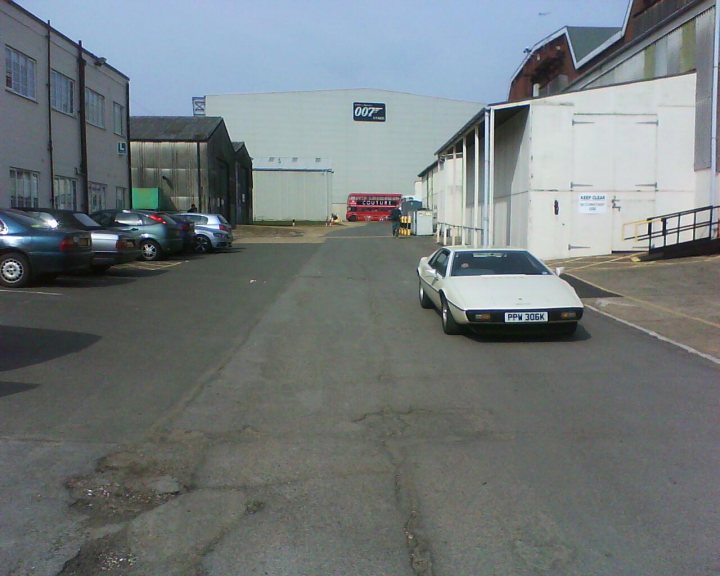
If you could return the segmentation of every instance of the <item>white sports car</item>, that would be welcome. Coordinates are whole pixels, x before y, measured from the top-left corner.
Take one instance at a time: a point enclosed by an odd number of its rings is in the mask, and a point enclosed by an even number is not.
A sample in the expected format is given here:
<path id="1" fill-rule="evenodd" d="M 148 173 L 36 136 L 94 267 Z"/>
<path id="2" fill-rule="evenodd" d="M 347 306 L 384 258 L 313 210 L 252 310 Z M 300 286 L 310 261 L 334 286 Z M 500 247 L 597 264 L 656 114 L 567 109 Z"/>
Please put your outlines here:
<path id="1" fill-rule="evenodd" d="M 484 326 L 500 326 L 517 328 L 538 327 L 552 328 L 562 335 L 574 334 L 584 309 L 583 304 L 572 287 L 559 277 L 563 269 L 553 272 L 539 259 L 526 250 L 516 249 L 473 249 L 465 247 L 443 247 L 420 260 L 417 270 L 419 281 L 419 297 L 422 308 L 438 308 L 441 312 L 443 331 L 448 334 L 459 334 L 463 328 L 478 329 Z"/>

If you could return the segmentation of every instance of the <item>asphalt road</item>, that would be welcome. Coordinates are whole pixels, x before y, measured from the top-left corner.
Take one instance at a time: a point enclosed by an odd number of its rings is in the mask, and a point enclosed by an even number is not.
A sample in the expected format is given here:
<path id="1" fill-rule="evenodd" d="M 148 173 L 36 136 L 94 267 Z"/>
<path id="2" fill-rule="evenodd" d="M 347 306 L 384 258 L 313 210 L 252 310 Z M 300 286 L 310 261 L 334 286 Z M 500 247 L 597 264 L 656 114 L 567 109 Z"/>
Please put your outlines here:
<path id="1" fill-rule="evenodd" d="M 720 435 L 717 408 L 717 365 L 603 316 L 588 311 L 573 339 L 449 337 L 443 334 L 437 313 L 419 308 L 414 269 L 418 258 L 434 249 L 430 238 L 389 238 L 389 225 L 333 229 L 322 243 L 262 241 L 242 244 L 233 252 L 114 271 L 105 278 L 75 277 L 23 292 L 0 292 L 0 468 L 0 574 L 290 575 L 662 575 L 718 574 Z"/>

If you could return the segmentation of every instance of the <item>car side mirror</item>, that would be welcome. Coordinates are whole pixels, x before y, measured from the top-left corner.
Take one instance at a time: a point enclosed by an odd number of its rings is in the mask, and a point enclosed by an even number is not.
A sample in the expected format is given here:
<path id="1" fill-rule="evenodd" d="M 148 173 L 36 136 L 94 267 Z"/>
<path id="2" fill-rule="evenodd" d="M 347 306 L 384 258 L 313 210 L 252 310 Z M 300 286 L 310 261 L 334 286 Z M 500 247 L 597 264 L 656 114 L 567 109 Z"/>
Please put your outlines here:
<path id="1" fill-rule="evenodd" d="M 558 277 L 562 275 L 565 271 L 565 267 L 557 267 L 555 270 L 555 272 Z"/>

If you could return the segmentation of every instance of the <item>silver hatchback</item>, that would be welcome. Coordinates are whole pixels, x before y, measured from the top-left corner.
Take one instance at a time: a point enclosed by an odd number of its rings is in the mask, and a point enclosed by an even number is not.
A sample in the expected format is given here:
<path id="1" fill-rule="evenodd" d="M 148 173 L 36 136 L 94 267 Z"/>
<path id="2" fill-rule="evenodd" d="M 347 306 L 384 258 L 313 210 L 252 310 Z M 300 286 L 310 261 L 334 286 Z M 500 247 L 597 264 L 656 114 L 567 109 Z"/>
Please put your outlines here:
<path id="1" fill-rule="evenodd" d="M 228 249 L 232 247 L 232 243 L 234 239 L 231 226 L 225 217 L 220 214 L 183 212 L 176 215 L 191 220 L 195 223 L 195 232 L 194 251 L 200 253 L 205 253 L 221 249 Z"/>

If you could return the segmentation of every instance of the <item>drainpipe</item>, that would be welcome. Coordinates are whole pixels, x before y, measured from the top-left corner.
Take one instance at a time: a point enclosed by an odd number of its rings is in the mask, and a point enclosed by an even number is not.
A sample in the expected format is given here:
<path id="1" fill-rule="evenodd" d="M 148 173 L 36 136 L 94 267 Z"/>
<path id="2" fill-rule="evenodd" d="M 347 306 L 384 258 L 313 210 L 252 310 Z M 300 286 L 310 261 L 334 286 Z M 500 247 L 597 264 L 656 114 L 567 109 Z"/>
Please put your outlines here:
<path id="1" fill-rule="evenodd" d="M 54 161 L 53 138 L 52 111 L 52 97 L 51 74 L 51 25 L 49 19 L 47 22 L 47 85 L 48 107 L 48 145 L 49 159 L 50 181 L 50 206 L 55 208 L 54 187 Z"/>
<path id="2" fill-rule="evenodd" d="M 710 205 L 715 206 L 718 202 L 717 188 L 718 186 L 717 180 L 718 134 L 718 79 L 720 55 L 719 51 L 720 45 L 720 11 L 717 0 L 715 6 L 715 21 L 714 32 L 713 55 L 712 104 L 711 111 L 712 115 L 711 126 L 711 175 L 710 198 Z"/>
<path id="3" fill-rule="evenodd" d="M 85 70 L 86 62 L 83 56 L 83 51 L 82 42 L 78 41 L 78 48 L 79 88 L 79 110 L 80 132 L 81 159 L 80 176 L 83 186 L 82 198 L 83 200 L 83 211 L 87 213 L 90 211 L 89 196 L 88 162 L 87 143 L 86 109 L 85 96 Z"/>
<path id="4" fill-rule="evenodd" d="M 127 81 L 126 88 L 126 112 L 125 114 L 126 130 L 127 164 L 128 178 L 128 198 L 123 198 L 123 205 L 125 205 L 125 201 L 128 200 L 129 208 L 132 208 L 132 168 L 131 157 L 130 134 L 130 85 Z"/>
<path id="5" fill-rule="evenodd" d="M 198 204 L 198 211 L 203 212 L 202 197 L 201 166 L 200 140 L 199 139 L 196 143 L 197 182 Z"/>

